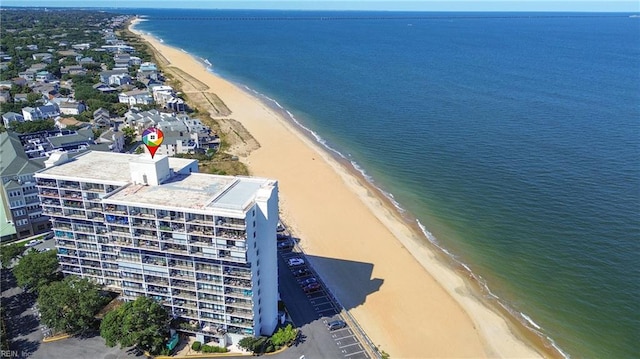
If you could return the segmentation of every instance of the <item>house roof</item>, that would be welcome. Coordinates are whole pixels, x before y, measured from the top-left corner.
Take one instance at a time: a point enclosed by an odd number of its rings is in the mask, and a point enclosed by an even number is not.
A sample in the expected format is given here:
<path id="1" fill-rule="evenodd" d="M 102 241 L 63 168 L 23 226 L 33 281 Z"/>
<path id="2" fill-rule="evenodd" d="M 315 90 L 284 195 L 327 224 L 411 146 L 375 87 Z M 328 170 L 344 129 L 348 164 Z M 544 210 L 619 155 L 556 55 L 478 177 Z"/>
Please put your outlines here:
<path id="1" fill-rule="evenodd" d="M 77 130 L 75 134 L 59 136 L 55 136 L 49 137 L 47 139 L 51 145 L 55 148 L 61 147 L 68 144 L 73 144 L 86 142 L 87 143 L 93 143 L 93 135 L 90 129 L 81 129 Z"/>
<path id="2" fill-rule="evenodd" d="M 26 154 L 20 140 L 16 134 L 8 132 L 0 133 L 0 152 L 3 154 L 0 157 L 0 177 L 13 176 L 33 173 L 45 167 L 44 165 L 30 160 Z"/>

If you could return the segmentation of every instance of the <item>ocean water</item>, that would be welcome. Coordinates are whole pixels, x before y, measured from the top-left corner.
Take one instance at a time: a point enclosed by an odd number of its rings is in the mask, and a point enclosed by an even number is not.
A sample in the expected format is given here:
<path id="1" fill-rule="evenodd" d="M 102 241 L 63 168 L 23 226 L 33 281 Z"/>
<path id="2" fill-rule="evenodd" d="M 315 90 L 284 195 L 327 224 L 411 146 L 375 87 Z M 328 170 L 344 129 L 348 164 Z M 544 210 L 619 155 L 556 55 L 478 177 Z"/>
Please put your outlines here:
<path id="1" fill-rule="evenodd" d="M 623 14 L 413 13 L 175 10 L 127 10 L 148 17 L 138 28 L 213 64 L 213 71 L 278 102 L 302 124 L 350 161 L 429 232 L 431 239 L 488 284 L 492 294 L 535 330 L 550 338 L 566 354 L 575 358 L 637 358 L 640 335 L 640 61 L 640 19 Z"/>

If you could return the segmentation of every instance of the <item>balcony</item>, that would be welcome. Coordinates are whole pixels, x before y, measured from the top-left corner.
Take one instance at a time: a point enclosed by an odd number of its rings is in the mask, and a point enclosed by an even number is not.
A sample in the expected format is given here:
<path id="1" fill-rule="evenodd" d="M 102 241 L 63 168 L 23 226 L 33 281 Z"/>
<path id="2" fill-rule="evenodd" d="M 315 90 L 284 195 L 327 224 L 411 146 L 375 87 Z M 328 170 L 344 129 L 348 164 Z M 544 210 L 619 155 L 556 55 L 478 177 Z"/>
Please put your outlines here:
<path id="1" fill-rule="evenodd" d="M 98 192 L 103 193 L 104 191 L 104 185 L 100 184 L 95 184 L 86 183 L 82 184 L 82 190 L 92 192 Z"/>
<path id="2" fill-rule="evenodd" d="M 124 261 L 138 263 L 140 263 L 140 256 L 138 255 L 134 255 L 122 253 L 120 253 L 119 256 L 119 260 Z"/>
<path id="3" fill-rule="evenodd" d="M 204 272 L 217 274 L 221 274 L 222 272 L 220 267 L 196 263 L 196 271 L 199 272 Z"/>
<path id="4" fill-rule="evenodd" d="M 217 232 L 217 237 L 226 238 L 224 239 L 241 240 L 246 240 L 246 233 L 245 231 L 233 230 L 225 230 L 219 229 Z"/>
<path id="5" fill-rule="evenodd" d="M 169 266 L 172 267 L 185 268 L 189 269 L 193 269 L 193 265 L 191 262 L 176 260 L 172 260 L 169 262 Z"/>
<path id="6" fill-rule="evenodd" d="M 148 275 L 145 276 L 145 281 L 148 283 L 153 283 L 160 284 L 164 286 L 168 286 L 169 284 L 169 280 L 166 278 Z"/>
<path id="7" fill-rule="evenodd" d="M 201 246 L 212 246 L 213 242 L 211 238 L 202 237 L 193 235 L 191 235 L 190 238 L 189 243 Z"/>
<path id="8" fill-rule="evenodd" d="M 213 230 L 204 226 L 198 225 L 189 225 L 187 231 L 187 233 L 192 234 L 196 234 L 209 236 L 213 236 Z"/>
<path id="9" fill-rule="evenodd" d="M 129 222 L 127 217 L 111 215 L 112 214 L 107 214 L 105 217 L 106 222 L 110 224 L 128 226 Z"/>
<path id="10" fill-rule="evenodd" d="M 203 293 L 199 293 L 198 296 L 199 300 L 202 301 L 217 303 L 221 304 L 224 303 L 224 297 L 223 297 L 219 295 L 214 295 Z"/>
<path id="11" fill-rule="evenodd" d="M 238 287 L 243 288 L 251 288 L 252 284 L 250 280 L 235 279 L 229 278 L 225 278 L 224 280 L 224 284 L 228 286 Z"/>
<path id="12" fill-rule="evenodd" d="M 229 314 L 234 314 L 234 316 L 239 317 L 253 319 L 253 311 L 251 310 L 235 308 L 227 305 L 226 309 L 226 313 Z"/>
<path id="13" fill-rule="evenodd" d="M 194 280 L 193 273 L 190 271 L 183 271 L 177 270 L 173 270 L 169 273 L 171 273 L 171 277 L 176 278 L 181 278 L 187 280 L 193 281 Z"/>
<path id="14" fill-rule="evenodd" d="M 216 225 L 219 227 L 233 229 L 237 229 L 244 230 L 246 227 L 246 223 L 244 219 L 227 218 L 219 217 L 216 222 Z"/>
<path id="15" fill-rule="evenodd" d="M 195 287 L 193 282 L 182 280 L 175 280 L 175 279 L 171 281 L 172 283 L 170 284 L 174 287 L 183 288 L 193 290 L 195 290 Z"/>
<path id="16" fill-rule="evenodd" d="M 160 266 L 167 266 L 167 261 L 165 258 L 149 256 L 144 256 L 142 259 L 142 263 L 146 264 L 150 264 Z"/>
<path id="17" fill-rule="evenodd" d="M 64 188 L 80 190 L 81 189 L 80 184 L 79 182 L 73 181 L 61 181 L 59 185 L 60 188 Z"/>
<path id="18" fill-rule="evenodd" d="M 80 192 L 70 191 L 63 191 L 62 190 L 61 195 L 62 198 L 73 199 L 82 201 L 82 196 Z"/>
<path id="19" fill-rule="evenodd" d="M 245 290 L 233 288 L 226 287 L 224 292 L 226 296 L 241 297 L 252 297 L 252 290 L 248 289 L 243 289 Z"/>
<path id="20" fill-rule="evenodd" d="M 184 317 L 197 319 L 198 317 L 198 312 L 195 310 L 180 308 L 175 308 L 174 311 L 175 314 L 181 317 Z M 197 331 L 198 329 L 197 324 L 194 326 L 189 326 L 189 328 L 194 328 L 191 330 Z M 184 329 L 186 328 L 182 328 L 182 324 L 180 329 Z"/>
<path id="21" fill-rule="evenodd" d="M 115 205 L 111 205 L 107 204 L 109 205 L 105 205 L 105 212 L 108 213 L 113 214 L 128 215 L 127 210 L 125 206 Z"/>
<path id="22" fill-rule="evenodd" d="M 174 296 L 172 297 L 185 299 L 190 300 L 192 300 L 193 306 L 196 307 L 195 303 L 197 303 L 195 301 L 197 298 L 196 294 L 188 291 L 175 290 L 174 289 L 172 295 Z"/>
<path id="23" fill-rule="evenodd" d="M 155 221 L 147 220 L 134 219 L 131 224 L 135 227 L 144 228 L 150 228 L 155 230 L 156 228 L 156 223 Z"/>
<path id="24" fill-rule="evenodd" d="M 56 188 L 58 187 L 56 182 L 55 180 L 37 179 L 36 181 L 36 185 L 42 187 L 47 187 Z"/>
<path id="25" fill-rule="evenodd" d="M 223 283 L 220 277 L 218 276 L 204 274 L 198 273 L 197 277 L 197 281 L 200 282 L 205 282 L 212 283 L 220 285 Z"/>
<path id="26" fill-rule="evenodd" d="M 149 285 L 147 288 L 148 292 L 151 293 L 156 294 L 169 295 L 169 290 L 166 288 Z"/>
<path id="27" fill-rule="evenodd" d="M 58 198 L 59 196 L 59 194 L 57 190 L 47 190 L 43 189 L 42 191 L 41 189 L 40 195 L 41 197 Z"/>
<path id="28" fill-rule="evenodd" d="M 251 271 L 247 269 L 238 269 L 231 267 L 225 267 L 225 268 L 224 272 L 225 276 L 230 276 L 242 278 L 251 278 Z"/>

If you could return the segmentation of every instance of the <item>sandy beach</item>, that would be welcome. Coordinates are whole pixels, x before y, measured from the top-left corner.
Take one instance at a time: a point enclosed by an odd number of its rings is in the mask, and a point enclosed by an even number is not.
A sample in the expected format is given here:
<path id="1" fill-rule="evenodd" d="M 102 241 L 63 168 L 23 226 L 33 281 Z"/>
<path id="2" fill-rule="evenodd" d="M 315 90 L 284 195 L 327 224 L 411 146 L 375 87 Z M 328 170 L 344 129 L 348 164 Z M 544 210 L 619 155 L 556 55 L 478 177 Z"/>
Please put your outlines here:
<path id="1" fill-rule="evenodd" d="M 181 50 L 169 47 L 149 36 L 135 31 L 135 19 L 130 30 L 140 35 L 164 57 L 161 66 L 177 68 L 204 84 L 224 102 L 231 112 L 228 118 L 238 121 L 256 141 L 249 149 L 239 146 L 234 149 L 241 161 L 247 164 L 252 175 L 278 179 L 280 189 L 280 205 L 283 218 L 290 227 L 324 281 L 340 302 L 356 319 L 374 343 L 395 358 L 534 358 L 548 355 L 527 341 L 526 337 L 517 333 L 510 321 L 479 299 L 479 295 L 462 276 L 448 266 L 416 230 L 405 223 L 386 200 L 353 171 L 341 164 L 277 112 L 243 89 L 208 71 L 200 62 Z M 184 88 L 189 99 L 200 92 Z M 179 79 L 184 83 L 189 77 Z"/>

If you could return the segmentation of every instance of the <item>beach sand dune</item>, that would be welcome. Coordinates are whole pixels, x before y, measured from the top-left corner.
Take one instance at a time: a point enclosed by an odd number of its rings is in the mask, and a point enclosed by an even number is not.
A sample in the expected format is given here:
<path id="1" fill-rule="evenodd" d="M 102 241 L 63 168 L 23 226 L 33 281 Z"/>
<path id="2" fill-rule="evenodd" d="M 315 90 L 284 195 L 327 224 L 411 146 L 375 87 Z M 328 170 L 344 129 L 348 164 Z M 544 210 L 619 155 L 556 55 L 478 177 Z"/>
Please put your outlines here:
<path id="1" fill-rule="evenodd" d="M 260 145 L 240 160 L 248 165 L 252 175 L 274 178 L 279 181 L 282 216 L 309 255 L 311 261 L 330 289 L 361 325 L 373 342 L 395 358 L 479 358 L 484 357 L 529 358 L 540 357 L 539 351 L 514 334 L 510 322 L 480 301 L 465 281 L 442 261 L 428 245 L 421 241 L 418 233 L 397 216 L 393 209 L 378 193 L 288 122 L 281 115 L 241 88 L 211 73 L 191 56 L 177 49 L 169 47 L 146 35 L 142 35 L 167 61 L 202 82 L 223 101 L 232 113 L 232 118 L 240 122 Z"/>

